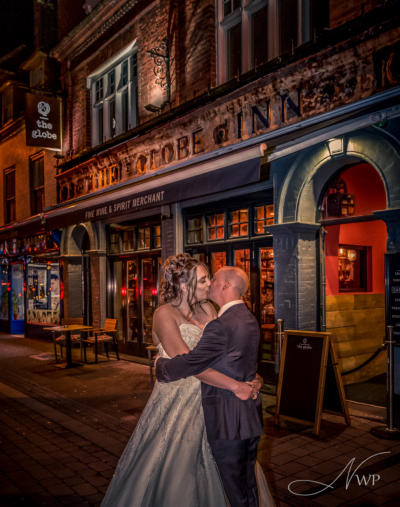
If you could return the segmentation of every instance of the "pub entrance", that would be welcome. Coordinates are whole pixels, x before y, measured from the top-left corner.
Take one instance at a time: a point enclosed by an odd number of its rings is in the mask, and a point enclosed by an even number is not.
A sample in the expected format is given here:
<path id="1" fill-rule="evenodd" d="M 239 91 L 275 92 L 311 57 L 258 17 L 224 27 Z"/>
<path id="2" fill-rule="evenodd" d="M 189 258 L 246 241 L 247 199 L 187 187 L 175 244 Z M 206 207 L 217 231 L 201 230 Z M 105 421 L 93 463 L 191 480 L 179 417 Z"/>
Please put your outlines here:
<path id="1" fill-rule="evenodd" d="M 159 283 L 161 263 L 161 240 L 159 223 L 147 224 L 125 224 L 110 225 L 109 236 L 110 242 L 108 284 L 108 303 L 110 311 L 106 312 L 117 319 L 119 334 L 119 347 L 122 352 L 132 355 L 147 357 L 146 346 L 152 344 L 152 322 L 153 314 L 158 305 Z"/>
<path id="2" fill-rule="evenodd" d="M 385 406 L 386 380 L 386 351 L 381 348 L 385 334 L 385 280 L 384 269 L 387 234 L 385 223 L 374 216 L 373 211 L 386 209 L 386 194 L 382 180 L 373 166 L 361 161 L 343 167 L 328 181 L 322 202 L 322 222 L 325 232 L 324 246 L 325 254 L 324 268 L 326 284 L 325 295 L 325 315 L 326 331 L 331 332 L 338 351 L 340 367 L 348 400 Z"/>

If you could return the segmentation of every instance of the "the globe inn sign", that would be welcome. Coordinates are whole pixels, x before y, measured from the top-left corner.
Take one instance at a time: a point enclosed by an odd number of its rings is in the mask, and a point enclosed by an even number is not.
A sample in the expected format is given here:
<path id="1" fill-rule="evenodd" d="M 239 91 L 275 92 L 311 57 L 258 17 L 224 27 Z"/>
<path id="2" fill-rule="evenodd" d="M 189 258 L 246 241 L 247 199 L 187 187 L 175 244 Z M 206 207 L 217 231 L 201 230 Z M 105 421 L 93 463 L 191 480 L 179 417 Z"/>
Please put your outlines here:
<path id="1" fill-rule="evenodd" d="M 26 138 L 26 144 L 29 146 L 35 146 L 57 150 L 61 150 L 61 102 L 59 99 L 45 95 L 31 93 L 27 93 L 25 97 Z"/>

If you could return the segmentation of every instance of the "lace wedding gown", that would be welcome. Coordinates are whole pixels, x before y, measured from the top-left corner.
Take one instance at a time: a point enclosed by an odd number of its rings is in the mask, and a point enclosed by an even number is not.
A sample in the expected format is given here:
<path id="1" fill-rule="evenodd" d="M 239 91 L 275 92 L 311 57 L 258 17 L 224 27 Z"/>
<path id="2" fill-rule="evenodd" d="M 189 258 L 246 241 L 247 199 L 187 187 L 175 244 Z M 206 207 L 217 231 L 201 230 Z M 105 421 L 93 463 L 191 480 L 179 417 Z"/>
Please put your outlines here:
<path id="1" fill-rule="evenodd" d="M 103 507 L 224 507 L 228 505 L 221 483 L 218 470 L 211 453 L 207 440 L 202 407 L 200 381 L 193 376 L 170 383 L 161 383 L 157 382 L 137 425 L 118 463 L 112 480 L 101 505 Z M 183 339 L 191 350 L 201 338 L 202 330 L 194 325 L 185 322 L 179 328 Z M 159 352 L 162 357 L 168 357 L 160 343 Z M 262 473 L 261 467 L 258 467 L 257 474 Z M 261 502 L 261 506 L 274 504 Z"/>

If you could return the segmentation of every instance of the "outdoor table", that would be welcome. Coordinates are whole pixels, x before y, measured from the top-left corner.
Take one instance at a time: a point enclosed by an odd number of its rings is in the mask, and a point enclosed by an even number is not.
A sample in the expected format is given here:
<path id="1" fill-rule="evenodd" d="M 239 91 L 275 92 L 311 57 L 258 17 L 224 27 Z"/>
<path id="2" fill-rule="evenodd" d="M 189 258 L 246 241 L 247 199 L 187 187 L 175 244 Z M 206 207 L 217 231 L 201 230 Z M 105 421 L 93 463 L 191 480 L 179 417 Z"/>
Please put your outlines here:
<path id="1" fill-rule="evenodd" d="M 66 341 L 65 339 L 66 351 L 66 368 L 71 368 L 79 365 L 72 362 L 72 357 L 71 336 L 71 332 L 76 331 L 89 331 L 94 328 L 91 326 L 75 324 L 69 324 L 71 325 L 66 325 L 47 327 L 43 329 L 47 331 L 58 332 L 65 333 Z"/>

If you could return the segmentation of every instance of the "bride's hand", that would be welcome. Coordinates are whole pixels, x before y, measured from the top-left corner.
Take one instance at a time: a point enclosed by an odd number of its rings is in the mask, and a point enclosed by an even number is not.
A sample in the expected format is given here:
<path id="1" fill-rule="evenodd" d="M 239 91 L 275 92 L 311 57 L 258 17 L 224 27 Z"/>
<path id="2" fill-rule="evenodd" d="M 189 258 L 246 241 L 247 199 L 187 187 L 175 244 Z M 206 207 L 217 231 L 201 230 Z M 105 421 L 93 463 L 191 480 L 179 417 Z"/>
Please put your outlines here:
<path id="1" fill-rule="evenodd" d="M 264 382 L 263 383 L 263 379 L 257 372 L 256 375 L 252 381 L 248 382 L 247 383 L 252 386 L 255 391 L 259 392 Z"/>
<path id="2" fill-rule="evenodd" d="M 232 392 L 240 399 L 243 400 L 253 399 L 257 399 L 259 392 L 249 383 L 237 381 L 235 387 Z"/>

